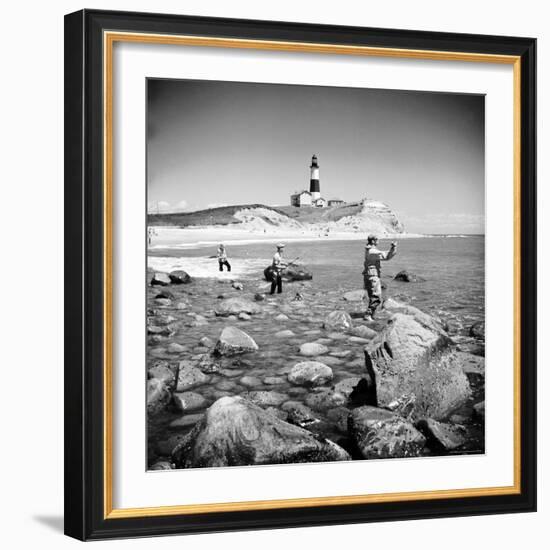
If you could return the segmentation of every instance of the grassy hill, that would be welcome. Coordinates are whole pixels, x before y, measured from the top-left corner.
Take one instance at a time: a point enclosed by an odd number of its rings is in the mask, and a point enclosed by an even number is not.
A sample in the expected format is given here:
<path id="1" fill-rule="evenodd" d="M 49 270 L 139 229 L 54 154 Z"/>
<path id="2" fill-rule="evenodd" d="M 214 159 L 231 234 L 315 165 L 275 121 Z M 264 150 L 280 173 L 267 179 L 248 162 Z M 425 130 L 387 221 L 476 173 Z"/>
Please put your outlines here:
<path id="1" fill-rule="evenodd" d="M 234 217 L 235 212 L 243 209 L 252 208 L 264 208 L 275 211 L 282 215 L 287 215 L 282 210 L 260 204 L 249 204 L 245 205 L 234 205 L 201 210 L 192 212 L 157 214 L 148 214 L 148 224 L 160 226 L 177 226 L 181 227 L 192 226 L 227 225 L 241 223 L 241 221 Z"/>
<path id="2" fill-rule="evenodd" d="M 321 223 L 331 221 L 336 221 L 347 216 L 351 216 L 360 212 L 362 207 L 360 203 L 348 203 L 344 205 L 326 208 L 286 206 L 274 207 L 258 204 L 238 205 L 219 207 L 191 212 L 164 214 L 148 214 L 148 225 L 167 226 L 176 226 L 180 227 L 193 226 L 226 225 L 242 223 L 233 215 L 240 210 L 254 208 L 264 208 L 275 212 L 281 215 L 305 224 Z"/>

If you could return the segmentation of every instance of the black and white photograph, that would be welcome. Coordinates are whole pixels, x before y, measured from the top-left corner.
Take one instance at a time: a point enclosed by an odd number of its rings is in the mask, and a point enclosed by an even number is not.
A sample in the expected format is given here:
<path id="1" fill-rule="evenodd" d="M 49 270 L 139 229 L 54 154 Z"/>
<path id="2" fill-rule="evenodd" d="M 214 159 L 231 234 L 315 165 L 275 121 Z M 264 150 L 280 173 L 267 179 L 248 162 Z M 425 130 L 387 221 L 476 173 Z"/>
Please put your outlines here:
<path id="1" fill-rule="evenodd" d="M 484 453 L 485 240 L 484 235 L 484 97 L 479 95 L 354 88 L 208 81 L 148 79 L 147 84 L 147 381 L 148 469 L 153 470 L 405 458 Z"/>

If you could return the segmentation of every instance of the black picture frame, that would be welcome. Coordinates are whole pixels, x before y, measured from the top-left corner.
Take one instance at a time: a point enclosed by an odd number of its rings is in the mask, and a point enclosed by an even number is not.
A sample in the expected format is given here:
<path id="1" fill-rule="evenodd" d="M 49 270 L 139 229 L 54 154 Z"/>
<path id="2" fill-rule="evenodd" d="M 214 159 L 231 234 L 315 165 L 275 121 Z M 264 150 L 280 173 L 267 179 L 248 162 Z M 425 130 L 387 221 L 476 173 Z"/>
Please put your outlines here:
<path id="1" fill-rule="evenodd" d="M 334 26 L 142 13 L 84 10 L 65 16 L 65 524 L 65 534 L 83 540 L 307 526 L 536 511 L 536 341 L 537 315 L 536 260 L 536 39 L 525 38 Z M 516 494 L 319 506 L 140 517 L 105 518 L 104 452 L 104 246 L 104 128 L 103 124 L 104 44 L 103 35 L 106 30 L 112 31 L 331 44 L 412 50 L 518 56 L 521 69 L 520 186 L 520 257 L 516 259 L 520 272 L 520 396 L 521 458 L 520 491 Z"/>

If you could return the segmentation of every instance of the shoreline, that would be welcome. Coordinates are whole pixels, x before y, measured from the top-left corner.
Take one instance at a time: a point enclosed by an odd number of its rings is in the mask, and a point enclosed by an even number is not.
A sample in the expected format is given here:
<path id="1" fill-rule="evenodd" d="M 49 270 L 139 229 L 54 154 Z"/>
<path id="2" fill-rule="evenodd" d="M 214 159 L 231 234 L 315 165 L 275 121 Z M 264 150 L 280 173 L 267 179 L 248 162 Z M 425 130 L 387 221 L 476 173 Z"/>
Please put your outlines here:
<path id="1" fill-rule="evenodd" d="M 151 226 L 155 232 L 152 238 L 152 243 L 148 247 L 149 252 L 166 249 L 194 249 L 211 246 L 216 246 L 221 242 L 230 246 L 264 243 L 275 243 L 279 241 L 294 242 L 366 240 L 366 232 L 347 232 L 343 231 L 337 232 L 321 233 L 313 231 L 302 231 L 300 235 L 295 229 L 286 231 L 276 230 L 269 233 L 263 233 L 223 226 L 197 226 L 183 227 L 161 226 Z M 394 234 L 379 234 L 380 241 L 388 240 L 437 238 L 467 238 L 481 236 L 472 234 L 437 235 L 406 233 L 398 233 Z"/>

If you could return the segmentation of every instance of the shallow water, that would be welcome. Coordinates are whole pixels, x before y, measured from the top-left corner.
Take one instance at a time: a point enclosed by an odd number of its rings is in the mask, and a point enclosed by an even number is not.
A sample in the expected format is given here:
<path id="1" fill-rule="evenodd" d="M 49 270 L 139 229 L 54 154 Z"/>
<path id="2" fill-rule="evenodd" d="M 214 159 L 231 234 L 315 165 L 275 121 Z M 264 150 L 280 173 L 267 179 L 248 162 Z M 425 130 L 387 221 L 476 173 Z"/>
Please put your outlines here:
<path id="1" fill-rule="evenodd" d="M 286 248 L 286 258 L 300 257 L 313 273 L 313 281 L 285 285 L 283 294 L 260 302 L 262 313 L 249 320 L 228 319 L 215 316 L 214 311 L 220 297 L 240 296 L 251 299 L 256 292 L 264 292 L 269 285 L 262 278 L 262 266 L 268 264 L 274 246 L 266 243 L 231 247 L 228 251 L 235 270 L 232 275 L 224 274 L 222 279 L 198 277 L 192 284 L 168 287 L 174 296 L 170 305 L 158 304 L 154 298 L 162 289 L 148 287 L 148 306 L 158 315 L 170 315 L 176 318 L 172 326 L 175 334 L 154 342 L 150 337 L 147 353 L 149 366 L 160 360 L 176 363 L 184 358 L 195 362 L 208 350 L 198 344 L 205 335 L 215 341 L 225 326 L 233 324 L 251 335 L 260 347 L 258 352 L 222 359 L 221 372 L 210 375 L 208 383 L 191 390 L 208 399 L 202 409 L 187 412 L 187 416 L 199 414 L 222 395 L 240 395 L 250 390 L 274 391 L 286 395 L 286 400 L 301 401 L 311 406 L 319 389 L 305 389 L 291 385 L 287 380 L 286 373 L 297 362 L 308 359 L 298 354 L 299 346 L 306 342 L 321 342 L 329 348 L 329 353 L 318 358 L 334 369 L 333 385 L 348 378 L 365 376 L 363 343 L 351 340 L 349 335 L 322 330 L 322 321 L 331 310 L 344 309 L 358 318 L 365 306 L 360 302 L 346 302 L 342 299 L 344 291 L 361 288 L 363 245 L 358 241 L 294 243 Z M 399 243 L 398 255 L 392 261 L 385 263 L 383 280 L 388 286 L 386 295 L 411 303 L 450 322 L 453 335 L 464 347 L 483 354 L 483 342 L 470 337 L 467 331 L 473 322 L 483 319 L 484 295 L 484 237 L 411 239 Z M 166 455 L 174 440 L 189 431 L 190 426 L 170 425 L 186 416 L 180 412 L 167 411 L 149 423 L 149 464 Z M 347 413 L 338 402 L 317 407 L 315 412 L 319 420 L 311 429 L 347 447 L 345 424 L 340 418 Z M 216 249 L 197 249 L 181 251 L 156 251 L 155 255 L 167 265 L 175 265 L 181 260 L 192 276 L 194 266 L 204 270 L 211 266 L 213 275 L 218 277 L 217 260 L 208 258 Z M 483 380 L 470 376 L 475 398 L 458 412 L 467 426 L 469 439 L 462 452 L 483 452 L 483 427 L 472 420 L 471 409 L 473 403 L 483 399 Z M 390 279 L 403 268 L 427 279 L 422 283 L 401 283 Z M 185 350 L 176 354 L 168 352 L 167 347 L 172 341 L 183 345 Z M 231 276 L 243 280 L 244 291 L 232 289 L 230 282 Z M 294 336 L 278 339 L 274 334 L 283 330 L 291 330 Z M 242 384 L 243 376 L 258 378 L 253 386 Z M 303 301 L 292 301 L 298 291 L 303 297 Z M 281 312 L 287 316 L 286 320 L 275 320 Z M 177 309 L 177 303 L 185 304 L 185 309 Z M 196 314 L 205 317 L 197 322 Z M 389 244 L 381 242 L 383 249 Z"/>
<path id="2" fill-rule="evenodd" d="M 485 238 L 481 236 L 463 237 L 440 237 L 404 239 L 398 243 L 398 252 L 392 260 L 382 264 L 382 278 L 387 287 L 387 295 L 411 304 L 450 323 L 452 332 L 465 336 L 473 323 L 484 319 L 485 297 Z M 285 256 L 288 262 L 299 256 L 299 261 L 309 267 L 313 274 L 313 287 L 318 291 L 337 290 L 348 290 L 362 288 L 362 266 L 364 251 L 364 243 L 360 241 L 320 241 L 290 243 L 285 250 Z M 158 269 L 179 265 L 195 277 L 218 276 L 216 259 L 209 258 L 217 252 L 215 246 L 184 250 L 158 249 L 151 253 L 153 265 Z M 232 276 L 239 279 L 261 279 L 263 268 L 270 263 L 275 247 L 271 242 L 228 246 L 228 253 L 233 269 Z M 391 280 L 403 268 L 422 277 L 427 281 L 419 283 L 405 283 Z M 380 240 L 380 248 L 386 250 L 389 246 L 389 241 Z M 224 279 L 230 275 L 224 272 Z"/>

